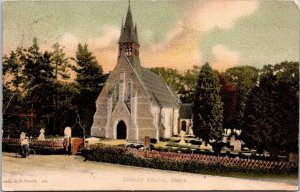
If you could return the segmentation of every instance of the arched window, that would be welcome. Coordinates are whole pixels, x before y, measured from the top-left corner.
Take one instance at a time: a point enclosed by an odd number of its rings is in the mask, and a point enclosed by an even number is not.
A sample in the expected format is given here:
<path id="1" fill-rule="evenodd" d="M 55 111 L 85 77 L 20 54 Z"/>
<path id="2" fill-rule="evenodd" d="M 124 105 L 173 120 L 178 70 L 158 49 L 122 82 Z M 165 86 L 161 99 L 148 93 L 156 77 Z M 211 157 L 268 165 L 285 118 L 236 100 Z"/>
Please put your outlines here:
<path id="1" fill-rule="evenodd" d="M 119 81 L 116 81 L 115 83 L 113 96 L 114 100 L 118 100 L 119 98 Z"/>
<path id="2" fill-rule="evenodd" d="M 130 100 L 131 96 L 132 86 L 131 80 L 129 78 L 127 81 L 127 90 L 126 94 L 127 96 L 127 100 Z"/>

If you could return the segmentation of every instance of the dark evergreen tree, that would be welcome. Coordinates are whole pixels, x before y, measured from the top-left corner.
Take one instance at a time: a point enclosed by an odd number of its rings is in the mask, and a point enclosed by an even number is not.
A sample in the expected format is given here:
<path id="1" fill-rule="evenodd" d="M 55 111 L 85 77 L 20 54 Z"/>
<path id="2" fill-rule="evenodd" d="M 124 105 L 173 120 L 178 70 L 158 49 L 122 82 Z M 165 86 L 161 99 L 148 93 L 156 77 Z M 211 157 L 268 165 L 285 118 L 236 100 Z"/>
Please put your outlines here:
<path id="1" fill-rule="evenodd" d="M 72 59 L 76 62 L 77 66 L 72 68 L 77 72 L 76 82 L 78 83 L 79 93 L 75 100 L 77 107 L 78 112 L 81 118 L 81 122 L 82 126 L 86 129 L 87 132 L 90 128 L 93 122 L 93 116 L 96 110 L 96 100 L 106 80 L 108 75 L 103 73 L 102 67 L 98 63 L 96 59 L 88 49 L 88 45 L 86 44 L 83 45 L 79 44 L 76 53 L 76 57 Z"/>
<path id="2" fill-rule="evenodd" d="M 259 85 L 256 86 L 251 92 L 246 105 L 245 116 L 245 129 L 243 133 L 243 138 L 249 145 L 257 148 L 261 151 L 263 149 L 270 151 L 271 155 L 275 156 L 279 153 L 291 152 L 292 151 L 297 151 L 299 115 L 299 69 L 299 63 L 295 62 L 286 62 L 273 66 L 269 65 L 265 66 L 261 72 Z"/>
<path id="3" fill-rule="evenodd" d="M 221 100 L 223 103 L 223 122 L 224 128 L 231 128 L 235 127 L 234 120 L 235 115 L 236 111 L 237 97 L 237 90 L 235 85 L 228 80 L 224 73 L 220 73 L 222 74 L 218 74 L 218 76 L 221 86 L 220 94 L 221 98 Z"/>
<path id="4" fill-rule="evenodd" d="M 232 83 L 236 86 L 237 90 L 237 99 L 235 115 L 233 125 L 234 127 L 239 129 L 243 129 L 244 123 L 244 115 L 246 104 L 247 99 L 249 94 L 252 89 L 256 84 L 258 80 L 258 71 L 255 67 L 249 66 L 238 66 L 240 67 L 235 67 L 227 69 L 225 73 L 225 77 Z"/>
<path id="5" fill-rule="evenodd" d="M 46 131 L 51 134 L 55 134 L 54 125 L 53 127 L 54 117 L 54 93 L 55 77 L 53 73 L 53 67 L 51 61 L 52 54 L 46 51 L 44 52 L 40 51 L 36 37 L 33 40 L 33 45 L 26 50 L 25 55 L 21 60 L 24 65 L 22 72 L 22 76 L 24 77 L 24 88 L 26 85 L 25 104 L 24 109 L 26 110 L 24 114 L 30 115 L 34 115 L 31 120 L 31 125 L 33 130 L 38 134 L 39 128 L 46 128 Z"/>
<path id="6" fill-rule="evenodd" d="M 218 78 L 216 74 L 209 65 L 207 62 L 201 69 L 199 73 L 197 83 L 194 101 L 193 112 L 193 126 L 194 134 L 198 137 L 203 138 L 207 142 L 209 138 L 221 139 L 222 135 L 223 111 L 223 105 L 221 101 L 220 94 L 220 84 Z"/>
<path id="7" fill-rule="evenodd" d="M 51 56 L 51 62 L 53 69 L 53 74 L 55 79 L 54 102 L 54 120 L 53 124 L 54 128 L 53 127 L 53 132 L 61 134 L 63 133 L 63 128 L 62 124 L 63 118 L 67 118 L 61 114 L 66 112 L 64 111 L 68 111 L 66 107 L 61 109 L 60 103 L 61 97 L 64 97 L 64 86 L 62 85 L 66 85 L 68 84 L 64 84 L 62 80 L 66 80 L 70 78 L 70 75 L 68 71 L 70 65 L 68 62 L 68 58 L 65 57 L 65 54 L 63 48 L 57 43 L 56 43 L 51 47 L 54 49 Z"/>

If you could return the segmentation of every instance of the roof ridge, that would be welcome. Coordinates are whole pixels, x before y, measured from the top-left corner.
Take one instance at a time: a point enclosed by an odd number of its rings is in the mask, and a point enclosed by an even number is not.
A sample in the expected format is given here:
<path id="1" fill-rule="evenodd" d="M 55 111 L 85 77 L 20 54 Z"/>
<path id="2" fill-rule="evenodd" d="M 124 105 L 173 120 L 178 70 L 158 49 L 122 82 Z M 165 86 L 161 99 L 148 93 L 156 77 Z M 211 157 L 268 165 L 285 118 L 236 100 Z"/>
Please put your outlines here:
<path id="1" fill-rule="evenodd" d="M 178 107 L 180 104 L 177 100 L 179 98 L 175 98 L 174 92 L 172 91 L 166 83 L 163 78 L 160 74 L 160 72 L 158 76 L 161 78 L 162 82 L 163 80 L 163 83 L 168 90 L 174 100 Z"/>
<path id="2" fill-rule="evenodd" d="M 124 55 L 126 59 L 129 64 L 135 73 L 142 86 L 146 93 L 150 98 L 152 98 L 146 88 L 143 82 L 143 81 L 139 76 L 139 75 L 135 69 L 132 65 L 129 59 L 126 55 L 127 54 L 123 54 L 123 57 Z"/>

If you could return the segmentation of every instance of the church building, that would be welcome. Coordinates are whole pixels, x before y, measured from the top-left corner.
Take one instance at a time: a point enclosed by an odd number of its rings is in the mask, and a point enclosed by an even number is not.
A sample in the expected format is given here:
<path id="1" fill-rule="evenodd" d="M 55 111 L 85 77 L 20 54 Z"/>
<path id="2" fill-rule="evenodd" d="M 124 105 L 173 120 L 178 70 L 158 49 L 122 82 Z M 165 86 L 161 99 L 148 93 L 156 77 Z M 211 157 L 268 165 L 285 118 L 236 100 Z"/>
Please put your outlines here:
<path id="1" fill-rule="evenodd" d="M 118 42 L 119 47 L 117 63 L 106 82 L 99 96 L 96 101 L 96 112 L 94 116 L 94 121 L 91 130 L 91 136 L 117 139 L 125 139 L 131 142 L 140 142 L 144 141 L 145 136 L 158 139 L 162 137 L 167 138 L 178 133 L 178 125 L 180 101 L 164 81 L 162 77 L 143 67 L 140 62 L 139 53 L 140 44 L 138 40 L 137 27 L 133 23 L 133 19 L 129 2 L 128 10 L 125 23 L 122 23 L 120 38 Z"/>

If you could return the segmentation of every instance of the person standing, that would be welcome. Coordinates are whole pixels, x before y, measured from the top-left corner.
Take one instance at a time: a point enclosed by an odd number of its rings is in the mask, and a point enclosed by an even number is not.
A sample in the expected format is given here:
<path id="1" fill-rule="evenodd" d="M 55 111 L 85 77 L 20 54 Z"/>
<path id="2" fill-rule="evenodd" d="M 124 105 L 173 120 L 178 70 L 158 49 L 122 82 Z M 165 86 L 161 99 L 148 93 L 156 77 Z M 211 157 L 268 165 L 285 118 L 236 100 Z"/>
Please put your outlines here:
<path id="1" fill-rule="evenodd" d="M 29 140 L 27 136 L 26 135 L 25 139 L 22 139 L 21 142 L 21 153 L 22 157 L 26 158 L 28 156 L 29 148 Z"/>
<path id="2" fill-rule="evenodd" d="M 71 137 L 69 135 L 65 134 L 63 142 L 64 154 L 66 155 L 70 155 L 71 149 Z"/>

